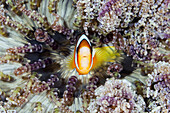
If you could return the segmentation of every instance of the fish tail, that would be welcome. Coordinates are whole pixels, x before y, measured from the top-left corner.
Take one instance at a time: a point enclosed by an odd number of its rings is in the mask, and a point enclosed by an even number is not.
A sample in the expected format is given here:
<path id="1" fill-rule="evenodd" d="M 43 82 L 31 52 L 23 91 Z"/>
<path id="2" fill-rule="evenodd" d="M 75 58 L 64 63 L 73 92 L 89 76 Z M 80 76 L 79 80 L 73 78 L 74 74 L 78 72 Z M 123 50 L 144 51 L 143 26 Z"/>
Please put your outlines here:
<path id="1" fill-rule="evenodd" d="M 94 69 L 100 66 L 105 62 L 114 62 L 116 58 L 120 56 L 120 53 L 116 50 L 114 46 L 104 46 L 106 47 L 95 48 L 95 53 L 93 61 L 94 61 L 93 65 L 93 69 Z"/>

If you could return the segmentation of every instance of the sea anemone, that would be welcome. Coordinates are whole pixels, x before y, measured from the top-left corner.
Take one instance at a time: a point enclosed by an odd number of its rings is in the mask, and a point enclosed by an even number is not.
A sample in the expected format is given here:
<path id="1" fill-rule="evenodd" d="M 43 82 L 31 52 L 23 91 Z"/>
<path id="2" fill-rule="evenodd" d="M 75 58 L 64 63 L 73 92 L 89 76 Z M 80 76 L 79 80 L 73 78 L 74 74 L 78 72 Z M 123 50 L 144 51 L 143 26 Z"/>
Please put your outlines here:
<path id="1" fill-rule="evenodd" d="M 169 65 L 170 61 L 169 56 L 170 39 L 169 20 L 169 0 L 1 0 L 0 3 L 0 111 L 8 112 L 13 111 L 28 113 L 29 112 L 60 112 L 62 113 L 81 112 L 154 112 L 157 110 L 160 112 L 166 112 L 170 109 L 169 100 Z M 86 75 L 78 75 L 76 69 L 68 69 L 67 65 L 71 54 L 74 53 L 75 46 L 82 34 L 87 36 L 93 48 L 103 48 L 108 47 L 110 51 L 105 51 L 109 56 L 111 50 L 114 54 L 113 58 L 107 62 L 104 62 Z"/>
<path id="2" fill-rule="evenodd" d="M 170 64 L 165 62 L 160 61 L 160 62 L 154 64 L 154 69 L 152 73 L 148 75 L 146 90 L 145 95 L 148 99 L 148 107 L 151 111 L 152 112 L 168 112 L 170 108 L 170 77 Z"/>
<path id="3" fill-rule="evenodd" d="M 120 80 L 116 80 L 113 78 L 107 81 L 106 82 L 104 86 L 102 86 L 98 87 L 94 92 L 95 92 L 96 99 L 92 100 L 89 104 L 88 110 L 92 113 L 102 112 L 103 113 L 109 112 L 110 113 L 117 113 L 124 112 L 128 113 L 133 112 L 143 112 L 145 108 L 145 103 L 142 97 L 141 96 L 137 96 L 133 90 L 131 88 L 130 84 L 126 81 Z"/>

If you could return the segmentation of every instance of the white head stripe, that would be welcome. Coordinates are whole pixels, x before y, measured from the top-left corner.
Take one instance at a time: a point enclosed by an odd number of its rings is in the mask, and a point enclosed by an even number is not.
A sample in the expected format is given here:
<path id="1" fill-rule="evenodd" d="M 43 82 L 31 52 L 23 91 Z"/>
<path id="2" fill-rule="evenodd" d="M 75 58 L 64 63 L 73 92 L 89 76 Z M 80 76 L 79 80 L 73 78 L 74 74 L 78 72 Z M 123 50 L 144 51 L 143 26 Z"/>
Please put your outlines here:
<path id="1" fill-rule="evenodd" d="M 91 44 L 89 40 L 86 35 L 83 34 L 79 39 L 77 43 L 76 48 L 77 49 L 81 42 L 81 41 L 85 39 L 89 44 L 91 47 Z"/>

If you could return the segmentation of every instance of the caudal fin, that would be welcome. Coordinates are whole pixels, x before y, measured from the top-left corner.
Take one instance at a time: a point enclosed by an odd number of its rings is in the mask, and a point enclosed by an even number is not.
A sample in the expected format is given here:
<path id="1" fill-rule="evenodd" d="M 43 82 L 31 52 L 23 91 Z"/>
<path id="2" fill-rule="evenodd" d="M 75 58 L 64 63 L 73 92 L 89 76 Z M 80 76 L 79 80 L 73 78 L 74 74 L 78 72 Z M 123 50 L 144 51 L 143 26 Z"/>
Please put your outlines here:
<path id="1" fill-rule="evenodd" d="M 93 61 L 94 61 L 93 65 L 93 69 L 97 68 L 103 64 L 105 62 L 114 62 L 117 56 L 118 58 L 120 55 L 119 51 L 118 53 L 114 46 L 106 46 L 104 47 L 95 48 L 95 55 Z"/>

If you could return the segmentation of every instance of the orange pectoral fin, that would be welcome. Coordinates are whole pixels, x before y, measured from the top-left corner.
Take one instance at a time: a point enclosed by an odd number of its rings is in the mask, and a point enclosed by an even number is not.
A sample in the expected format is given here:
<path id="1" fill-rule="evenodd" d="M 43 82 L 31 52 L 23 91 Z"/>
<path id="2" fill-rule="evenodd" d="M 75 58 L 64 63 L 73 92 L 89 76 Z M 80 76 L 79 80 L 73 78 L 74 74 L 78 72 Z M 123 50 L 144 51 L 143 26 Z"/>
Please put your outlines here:
<path id="1" fill-rule="evenodd" d="M 71 69 L 77 68 L 76 67 L 74 60 L 72 62 Z"/>
<path id="2" fill-rule="evenodd" d="M 76 67 L 75 64 L 74 59 L 74 55 L 72 54 L 66 58 L 65 62 L 67 66 L 68 69 L 74 69 Z"/>

